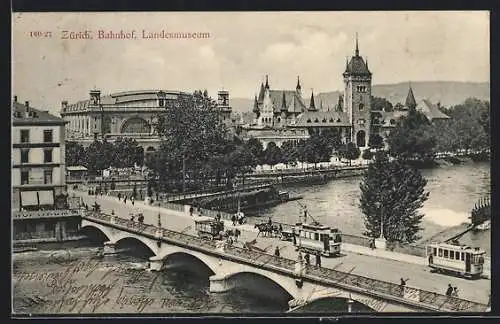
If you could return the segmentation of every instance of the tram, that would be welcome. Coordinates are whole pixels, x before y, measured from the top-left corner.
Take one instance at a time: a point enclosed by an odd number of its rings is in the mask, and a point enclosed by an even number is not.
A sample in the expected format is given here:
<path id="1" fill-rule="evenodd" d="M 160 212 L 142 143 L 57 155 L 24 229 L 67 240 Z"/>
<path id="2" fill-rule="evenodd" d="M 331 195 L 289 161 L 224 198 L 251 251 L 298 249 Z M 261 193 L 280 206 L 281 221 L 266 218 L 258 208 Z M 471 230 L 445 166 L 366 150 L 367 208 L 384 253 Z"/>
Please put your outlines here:
<path id="1" fill-rule="evenodd" d="M 427 245 L 427 250 L 428 266 L 435 271 L 445 273 L 453 273 L 468 278 L 479 278 L 483 272 L 484 259 L 486 252 L 478 247 L 473 248 L 465 245 L 455 245 L 443 243 L 433 243 Z"/>
<path id="2" fill-rule="evenodd" d="M 322 225 L 316 222 L 312 223 L 299 223 L 295 226 L 294 231 L 297 236 L 296 243 L 301 251 L 313 253 L 314 254 L 318 252 L 327 257 L 336 256 L 340 256 L 342 240 L 340 231 L 337 229 L 333 229 L 328 226 Z"/>
<path id="3" fill-rule="evenodd" d="M 195 220 L 195 229 L 199 237 L 203 238 L 207 238 L 211 240 L 217 240 L 222 239 L 222 233 L 224 230 L 224 224 L 222 221 L 218 221 L 210 217 L 200 217 Z"/>

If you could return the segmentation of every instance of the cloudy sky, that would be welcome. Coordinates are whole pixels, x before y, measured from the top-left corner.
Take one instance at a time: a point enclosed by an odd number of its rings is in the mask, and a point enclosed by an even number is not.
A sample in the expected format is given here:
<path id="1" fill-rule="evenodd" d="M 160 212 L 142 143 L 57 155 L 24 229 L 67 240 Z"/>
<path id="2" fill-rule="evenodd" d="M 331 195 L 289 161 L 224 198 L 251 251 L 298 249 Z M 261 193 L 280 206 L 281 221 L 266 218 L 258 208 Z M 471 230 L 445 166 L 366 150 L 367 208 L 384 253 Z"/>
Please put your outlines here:
<path id="1" fill-rule="evenodd" d="M 252 98 L 267 73 L 273 89 L 294 89 L 297 75 L 301 77 L 303 90 L 319 92 L 342 90 L 342 76 L 347 56 L 353 55 L 356 31 L 359 35 L 360 56 L 367 57 L 374 84 L 385 84 L 412 81 L 462 81 L 489 82 L 489 12 L 284 12 L 156 13 L 13 13 L 13 91 L 21 101 L 30 100 L 33 106 L 58 112 L 61 100 L 72 102 L 87 99 L 89 90 L 95 86 L 105 94 L 126 90 L 149 89 L 191 90 L 206 87 L 213 97 L 220 88 L 228 89 L 232 97 Z M 96 38 L 99 30 L 118 32 L 136 30 L 137 40 L 61 40 L 62 31 L 79 31 L 90 30 Z M 210 33 L 209 39 L 141 39 L 142 30 L 153 31 Z M 30 37 L 32 31 L 52 32 L 52 37 Z"/>

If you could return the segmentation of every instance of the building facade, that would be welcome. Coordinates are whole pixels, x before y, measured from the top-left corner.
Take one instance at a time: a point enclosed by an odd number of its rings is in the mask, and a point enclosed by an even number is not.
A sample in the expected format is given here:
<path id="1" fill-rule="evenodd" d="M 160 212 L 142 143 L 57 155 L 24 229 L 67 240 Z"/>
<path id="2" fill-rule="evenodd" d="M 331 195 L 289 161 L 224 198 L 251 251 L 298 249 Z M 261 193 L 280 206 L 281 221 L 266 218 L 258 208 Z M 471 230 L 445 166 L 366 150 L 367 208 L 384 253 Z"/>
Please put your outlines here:
<path id="1" fill-rule="evenodd" d="M 295 141 L 298 133 L 303 134 L 302 130 L 307 130 L 306 135 L 301 135 L 301 139 L 306 139 L 311 133 L 322 134 L 327 132 L 339 136 L 342 143 L 352 142 L 362 149 L 368 148 L 371 136 L 376 133 L 385 139 L 396 125 L 399 118 L 406 116 L 411 109 L 416 109 L 424 113 L 431 122 L 438 120 L 445 120 L 449 118 L 439 110 L 439 107 L 424 99 L 417 102 L 410 85 L 405 105 L 401 110 L 387 111 L 376 110 L 372 105 L 372 74 L 368 67 L 368 60 L 361 57 L 357 37 L 356 39 L 354 55 L 346 61 L 346 66 L 343 74 L 344 88 L 343 93 L 338 98 L 337 104 L 325 111 L 321 100 L 318 108 L 313 92 L 307 106 L 302 98 L 301 85 L 298 77 L 296 90 L 271 90 L 268 75 L 265 84 L 261 82 L 259 97 L 255 96 L 253 109 L 254 123 L 243 127 L 248 130 L 246 134 L 258 139 L 263 139 L 267 143 L 274 142 L 279 146 L 286 140 Z M 297 131 L 293 133 L 285 130 L 293 129 Z"/>
<path id="2" fill-rule="evenodd" d="M 101 90 L 90 90 L 88 99 L 69 105 L 67 101 L 62 101 L 61 116 L 67 123 L 66 127 L 67 139 L 76 141 L 85 146 L 90 145 L 97 138 L 104 138 L 112 142 L 119 137 L 129 137 L 135 139 L 144 149 L 145 153 L 150 153 L 156 151 L 161 143 L 155 131 L 155 125 L 157 121 L 157 116 L 169 108 L 179 107 L 180 99 L 193 96 L 186 92 L 162 90 L 143 90 L 122 92 L 101 96 Z M 231 115 L 232 111 L 229 101 L 229 91 L 219 91 L 217 103 L 221 118 L 225 124 L 232 124 Z"/>
<path id="3" fill-rule="evenodd" d="M 17 102 L 17 97 L 14 95 L 12 125 L 12 210 L 50 209 L 57 205 L 63 206 L 66 192 L 65 171 L 65 123 L 63 119 L 52 115 L 47 112 L 32 108 L 27 100 L 24 104 Z"/>

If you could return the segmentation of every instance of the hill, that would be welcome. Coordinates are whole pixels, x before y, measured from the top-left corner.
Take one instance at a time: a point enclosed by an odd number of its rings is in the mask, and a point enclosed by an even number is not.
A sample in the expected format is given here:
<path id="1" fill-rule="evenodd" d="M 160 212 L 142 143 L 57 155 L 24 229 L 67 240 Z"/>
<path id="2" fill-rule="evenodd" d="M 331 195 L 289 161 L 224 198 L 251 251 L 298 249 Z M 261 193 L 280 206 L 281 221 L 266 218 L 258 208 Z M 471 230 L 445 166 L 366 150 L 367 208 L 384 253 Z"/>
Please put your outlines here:
<path id="1" fill-rule="evenodd" d="M 483 100 L 490 100 L 490 83 L 462 82 L 444 81 L 426 82 L 413 82 L 411 83 L 416 99 L 428 99 L 434 103 L 440 102 L 442 106 L 448 107 L 462 103 L 469 97 L 474 97 Z M 408 82 L 403 83 L 378 85 L 373 85 L 372 95 L 385 98 L 394 104 L 399 102 L 404 103 L 408 90 Z M 341 91 L 332 91 L 319 94 L 315 96 L 315 103 L 318 108 L 321 104 L 324 110 L 332 109 L 338 101 L 338 97 Z M 253 107 L 253 99 L 241 98 L 230 98 L 231 104 L 234 112 L 250 112 Z M 303 100 L 309 106 L 309 96 Z"/>

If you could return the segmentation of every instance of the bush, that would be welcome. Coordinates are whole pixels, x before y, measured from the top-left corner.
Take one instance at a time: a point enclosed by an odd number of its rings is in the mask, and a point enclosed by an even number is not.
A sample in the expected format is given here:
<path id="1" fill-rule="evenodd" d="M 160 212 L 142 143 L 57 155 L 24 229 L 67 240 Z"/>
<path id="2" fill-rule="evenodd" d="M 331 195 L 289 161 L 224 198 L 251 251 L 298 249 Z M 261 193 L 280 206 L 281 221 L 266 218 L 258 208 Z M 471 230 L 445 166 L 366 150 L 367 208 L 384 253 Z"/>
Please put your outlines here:
<path id="1" fill-rule="evenodd" d="M 366 160 L 371 160 L 373 158 L 374 154 L 375 153 L 373 153 L 368 149 L 366 150 L 364 150 L 362 154 L 362 158 Z"/>

